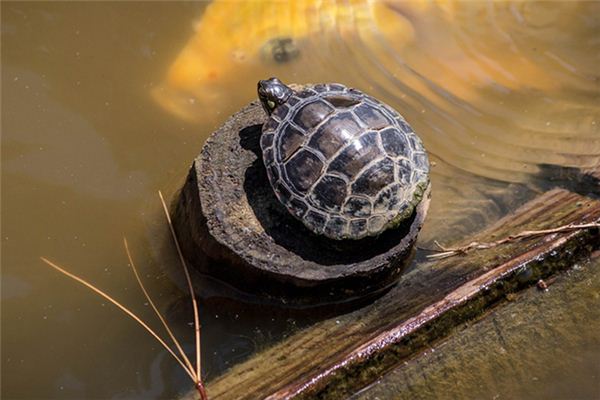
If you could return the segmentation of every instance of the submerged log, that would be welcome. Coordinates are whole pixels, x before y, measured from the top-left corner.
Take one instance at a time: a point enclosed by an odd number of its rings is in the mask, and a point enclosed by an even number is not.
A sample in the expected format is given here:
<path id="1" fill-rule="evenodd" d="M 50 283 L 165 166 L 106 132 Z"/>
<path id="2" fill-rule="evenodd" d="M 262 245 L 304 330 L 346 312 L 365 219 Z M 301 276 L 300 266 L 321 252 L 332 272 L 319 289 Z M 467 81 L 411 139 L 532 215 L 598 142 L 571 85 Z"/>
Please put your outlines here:
<path id="1" fill-rule="evenodd" d="M 184 254 L 191 264 L 202 271 L 232 284 L 245 291 L 256 292 L 275 300 L 282 299 L 289 305 L 313 305 L 376 294 L 390 287 L 396 280 L 410 258 L 412 248 L 425 217 L 429 204 L 429 190 L 409 221 L 376 237 L 362 239 L 337 241 L 313 234 L 299 221 L 294 218 L 277 199 L 269 183 L 263 164 L 259 141 L 262 125 L 267 117 L 259 103 L 252 103 L 233 116 L 219 129 L 209 137 L 200 155 L 195 159 L 175 207 L 173 221 Z"/>
<path id="2" fill-rule="evenodd" d="M 370 305 L 346 315 L 320 322 L 283 340 L 272 347 L 257 354 L 207 384 L 209 396 L 214 399 L 301 398 L 344 398 L 374 381 L 436 340 L 448 335 L 456 326 L 479 315 L 511 294 L 572 265 L 578 260 L 600 247 L 600 231 L 594 228 L 534 237 L 433 262 L 421 262 L 401 277 L 399 283 L 384 296 Z M 490 242 L 527 230 L 545 229 L 568 224 L 582 224 L 600 221 L 600 201 L 586 196 L 560 189 L 554 189 L 529 202 L 514 212 L 473 237 L 469 241 Z"/>

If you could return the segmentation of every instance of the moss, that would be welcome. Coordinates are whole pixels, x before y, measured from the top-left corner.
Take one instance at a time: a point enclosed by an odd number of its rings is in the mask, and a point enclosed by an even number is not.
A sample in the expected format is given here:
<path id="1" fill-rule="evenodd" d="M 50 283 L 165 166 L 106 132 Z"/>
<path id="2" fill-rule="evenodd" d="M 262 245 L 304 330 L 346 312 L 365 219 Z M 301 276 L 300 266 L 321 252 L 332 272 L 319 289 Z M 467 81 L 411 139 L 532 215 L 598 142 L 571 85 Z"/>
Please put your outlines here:
<path id="1" fill-rule="evenodd" d="M 386 294 L 376 301 L 341 317 L 320 322 L 280 342 L 211 382 L 208 389 L 215 398 L 250 398 L 301 396 L 305 398 L 338 398 L 345 397 L 378 379 L 389 370 L 412 358 L 421 359 L 420 352 L 450 334 L 459 326 L 483 315 L 492 307 L 515 296 L 523 288 L 535 284 L 538 280 L 568 267 L 600 244 L 597 230 L 565 235 L 538 237 L 431 263 L 416 262 Z M 578 223 L 600 218 L 600 203 L 557 188 L 531 201 L 479 234 L 472 236 L 469 241 L 491 241 L 528 229 L 540 229 L 567 223 Z M 370 344 L 374 350 L 370 355 L 356 358 L 358 349 Z M 414 318 L 420 318 L 428 323 L 417 327 L 413 324 Z M 584 201 L 584 206 L 572 207 L 576 201 Z M 566 243 L 556 239 L 561 237 L 570 237 Z M 286 354 L 288 359 L 277 361 L 281 354 Z M 553 253 L 550 248 L 558 249 Z"/>
<path id="2" fill-rule="evenodd" d="M 393 220 L 389 222 L 387 229 L 394 229 L 400 226 L 404 222 L 411 218 L 417 207 L 423 199 L 429 187 L 430 181 L 431 180 L 427 179 L 426 180 L 417 184 L 414 191 L 413 196 L 407 208 L 402 212 L 397 215 Z"/>
<path id="3" fill-rule="evenodd" d="M 446 312 L 441 313 L 438 317 L 396 343 L 390 345 L 365 359 L 342 368 L 322 386 L 316 386 L 302 394 L 299 398 L 339 399 L 347 397 L 362 387 L 375 380 L 403 361 L 415 356 L 421 351 L 436 341 L 446 336 L 460 325 L 479 317 L 510 295 L 535 284 L 539 280 L 570 267 L 578 260 L 589 255 L 591 251 L 598 247 L 598 232 L 587 231 L 573 237 L 562 247 L 560 252 L 551 252 L 542 258 L 533 260 L 511 271 L 506 275 L 500 278 L 487 288 L 478 292 L 476 296 Z"/>

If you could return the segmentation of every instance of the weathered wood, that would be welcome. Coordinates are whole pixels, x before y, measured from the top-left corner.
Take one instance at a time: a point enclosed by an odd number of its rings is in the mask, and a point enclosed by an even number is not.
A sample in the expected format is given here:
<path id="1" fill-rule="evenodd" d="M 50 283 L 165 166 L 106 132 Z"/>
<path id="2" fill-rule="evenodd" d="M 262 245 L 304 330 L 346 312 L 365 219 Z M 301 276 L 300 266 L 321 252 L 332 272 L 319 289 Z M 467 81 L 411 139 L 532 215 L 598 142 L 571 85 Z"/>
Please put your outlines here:
<path id="1" fill-rule="evenodd" d="M 596 399 L 600 397 L 598 379 L 600 369 L 600 251 L 596 251 L 596 259 L 576 263 L 577 267 L 552 279 L 557 279 L 546 291 L 533 287 L 513 296 L 502 305 L 494 308 L 476 321 L 465 324 L 443 341 L 434 344 L 420 355 L 400 364 L 369 387 L 352 397 L 353 400 L 387 399 L 407 400 L 448 399 Z"/>
<path id="2" fill-rule="evenodd" d="M 231 283 L 243 290 L 262 293 L 274 300 L 284 299 L 288 305 L 313 305 L 377 293 L 390 287 L 408 263 L 413 245 L 424 220 L 429 204 L 429 190 L 409 221 L 376 237 L 354 240 L 337 241 L 313 234 L 299 221 L 294 218 L 276 198 L 270 185 L 263 164 L 259 141 L 265 114 L 259 103 L 252 103 L 233 116 L 208 139 L 201 153 L 194 162 L 175 208 L 173 219 L 183 252 L 192 265 L 204 272 Z"/>
<path id="3" fill-rule="evenodd" d="M 509 294 L 567 267 L 600 246 L 600 235 L 597 228 L 533 238 L 432 263 L 420 263 L 402 276 L 398 284 L 382 298 L 355 312 L 319 323 L 292 336 L 253 357 L 210 382 L 208 388 L 209 395 L 214 399 L 263 398 L 343 398 L 368 384 L 433 341 L 442 337 L 459 324 L 478 315 Z M 555 189 L 528 203 L 470 240 L 491 241 L 525 230 L 542 229 L 572 223 L 586 223 L 600 220 L 600 201 L 560 189 Z"/>

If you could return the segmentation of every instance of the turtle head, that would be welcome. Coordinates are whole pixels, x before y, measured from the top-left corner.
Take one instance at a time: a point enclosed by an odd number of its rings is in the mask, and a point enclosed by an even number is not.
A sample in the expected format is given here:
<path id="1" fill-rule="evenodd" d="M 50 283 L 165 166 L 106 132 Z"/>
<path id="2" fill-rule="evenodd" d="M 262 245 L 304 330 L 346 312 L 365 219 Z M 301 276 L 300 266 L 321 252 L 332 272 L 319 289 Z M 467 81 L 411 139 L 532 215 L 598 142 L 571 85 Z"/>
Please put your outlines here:
<path id="1" fill-rule="evenodd" d="M 258 91 L 258 96 L 266 113 L 269 115 L 274 111 L 276 107 L 286 102 L 293 92 L 293 90 L 284 84 L 278 79 L 274 77 L 266 80 L 259 80 L 257 89 Z"/>

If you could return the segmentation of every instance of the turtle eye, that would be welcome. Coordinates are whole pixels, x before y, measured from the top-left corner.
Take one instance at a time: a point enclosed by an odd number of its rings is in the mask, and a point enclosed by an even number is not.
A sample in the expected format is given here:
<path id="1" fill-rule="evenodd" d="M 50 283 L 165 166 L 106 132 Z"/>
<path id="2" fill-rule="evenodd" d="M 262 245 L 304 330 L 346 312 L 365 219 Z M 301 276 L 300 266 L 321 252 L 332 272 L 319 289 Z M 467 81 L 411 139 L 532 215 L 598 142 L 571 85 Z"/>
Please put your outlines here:
<path id="1" fill-rule="evenodd" d="M 267 104 L 270 109 L 274 109 L 275 107 L 275 102 L 274 102 L 270 100 L 269 101 L 268 99 Z"/>

